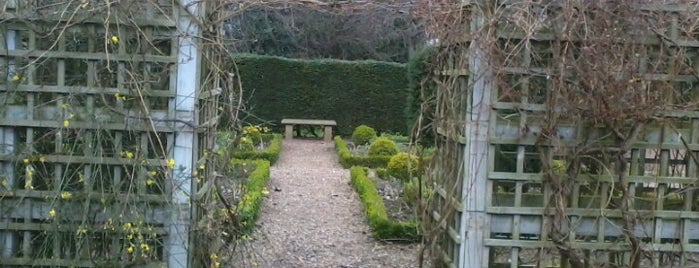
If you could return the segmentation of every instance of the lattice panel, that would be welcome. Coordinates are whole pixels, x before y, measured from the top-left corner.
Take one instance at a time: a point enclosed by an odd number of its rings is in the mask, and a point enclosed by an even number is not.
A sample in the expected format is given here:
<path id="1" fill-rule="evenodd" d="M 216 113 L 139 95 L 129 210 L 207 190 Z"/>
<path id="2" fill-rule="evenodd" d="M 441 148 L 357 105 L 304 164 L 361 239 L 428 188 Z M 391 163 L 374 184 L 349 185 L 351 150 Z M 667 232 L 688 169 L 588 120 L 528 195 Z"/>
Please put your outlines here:
<path id="1" fill-rule="evenodd" d="M 630 257 L 622 226 L 620 187 L 625 187 L 633 196 L 632 211 L 639 216 L 633 234 L 641 240 L 645 249 L 654 251 L 648 264 L 657 267 L 685 265 L 699 253 L 699 209 L 694 188 L 697 176 L 697 165 L 690 155 L 699 153 L 699 113 L 682 109 L 697 101 L 697 57 L 695 48 L 699 43 L 678 31 L 677 24 L 664 26 L 669 37 L 686 47 L 685 62 L 680 65 L 669 61 L 669 55 L 675 52 L 659 43 L 653 33 L 641 33 L 638 41 L 648 49 L 637 55 L 644 85 L 650 90 L 664 91 L 671 100 L 674 111 L 668 113 L 664 123 L 648 126 L 630 152 L 624 155 L 630 164 L 626 169 L 629 185 L 621 185 L 607 174 L 594 159 L 584 162 L 579 181 L 571 182 L 567 216 L 571 223 L 568 229 L 567 242 L 590 260 L 589 267 L 627 263 Z M 566 260 L 559 255 L 548 231 L 551 227 L 554 189 L 542 180 L 542 163 L 536 145 L 546 120 L 545 113 L 547 100 L 557 97 L 546 71 L 547 66 L 555 66 L 550 52 L 556 43 L 551 35 L 542 34 L 530 41 L 508 30 L 508 22 L 502 21 L 499 49 L 515 53 L 504 60 L 506 72 L 498 73 L 500 82 L 493 90 L 496 101 L 493 107 L 488 191 L 491 197 L 486 207 L 489 215 L 490 237 L 485 242 L 490 248 L 490 267 L 545 267 L 562 265 Z M 588 135 L 603 142 L 614 135 L 602 126 L 593 129 L 562 123 L 558 128 L 553 146 L 572 148 Z M 677 21 L 687 15 L 675 10 L 650 10 L 647 12 L 662 12 Z M 565 154 L 562 149 L 551 160 L 562 161 Z M 548 23 L 555 23 L 555 14 L 548 13 L 552 18 Z"/>
<path id="2" fill-rule="evenodd" d="M 175 22 L 180 11 L 174 1 L 119 1 L 107 6 L 105 1 L 0 1 L 10 11 L 0 15 L 0 99 L 0 169 L 2 173 L 0 193 L 0 267 L 40 266 L 101 267 L 122 266 L 147 261 L 155 265 L 164 264 L 165 246 L 172 211 L 168 204 L 179 185 L 173 185 L 173 177 L 182 176 L 172 161 L 176 131 L 176 101 L 177 31 Z"/>

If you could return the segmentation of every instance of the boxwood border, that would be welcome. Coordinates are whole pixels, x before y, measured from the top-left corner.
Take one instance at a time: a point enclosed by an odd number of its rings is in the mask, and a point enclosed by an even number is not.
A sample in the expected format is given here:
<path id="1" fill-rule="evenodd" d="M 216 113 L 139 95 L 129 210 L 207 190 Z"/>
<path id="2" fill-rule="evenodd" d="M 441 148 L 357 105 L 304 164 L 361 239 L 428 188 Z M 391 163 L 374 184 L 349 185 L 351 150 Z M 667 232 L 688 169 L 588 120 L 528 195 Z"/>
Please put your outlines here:
<path id="1" fill-rule="evenodd" d="M 271 139 L 270 145 L 265 149 L 260 151 L 256 150 L 248 151 L 237 151 L 233 154 L 233 158 L 240 159 L 256 160 L 257 159 L 264 159 L 270 162 L 271 165 L 275 164 L 278 159 L 281 152 L 283 138 L 281 134 L 275 134 L 264 134 L 262 139 Z"/>
<path id="2" fill-rule="evenodd" d="M 334 140 L 335 148 L 338 154 L 338 158 L 341 165 L 345 168 L 349 168 L 353 166 L 361 166 L 373 168 L 382 167 L 386 167 L 391 157 L 392 156 L 358 156 L 352 155 L 346 143 L 341 136 L 335 136 Z"/>
<path id="3" fill-rule="evenodd" d="M 383 240 L 398 240 L 408 242 L 420 241 L 421 236 L 418 222 L 408 222 L 396 221 L 389 218 L 383 199 L 379 194 L 373 181 L 367 177 L 366 167 L 356 166 L 352 166 L 350 170 L 351 183 L 359 195 L 361 200 L 364 205 L 369 224 L 373 231 L 375 238 Z"/>
<path id="4" fill-rule="evenodd" d="M 238 210 L 237 212 L 239 217 L 243 233 L 249 233 L 253 228 L 260 213 L 262 203 L 266 195 L 263 191 L 269 191 L 266 189 L 270 176 L 270 162 L 267 160 L 257 159 L 259 160 L 251 160 L 233 159 L 231 164 L 236 165 L 252 162 L 255 166 L 255 170 L 251 172 L 247 179 L 246 186 L 246 192 L 245 194 L 237 206 Z"/>

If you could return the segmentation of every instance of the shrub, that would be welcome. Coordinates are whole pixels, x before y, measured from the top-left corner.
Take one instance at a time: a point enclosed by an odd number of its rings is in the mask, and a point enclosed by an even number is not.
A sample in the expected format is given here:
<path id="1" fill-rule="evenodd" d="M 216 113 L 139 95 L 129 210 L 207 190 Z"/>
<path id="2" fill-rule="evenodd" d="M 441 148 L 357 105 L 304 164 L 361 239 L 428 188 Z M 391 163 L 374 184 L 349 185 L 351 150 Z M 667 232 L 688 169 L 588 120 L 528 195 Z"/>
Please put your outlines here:
<path id="1" fill-rule="evenodd" d="M 389 173 L 387 169 L 385 168 L 376 168 L 375 171 L 377 177 L 383 179 L 387 179 L 389 175 Z"/>
<path id="2" fill-rule="evenodd" d="M 283 138 L 281 134 L 262 134 L 262 140 L 267 142 L 268 140 L 269 144 L 264 150 L 258 151 L 260 150 L 236 151 L 234 152 L 233 157 L 239 159 L 266 159 L 273 165 L 278 159 L 281 151 Z"/>
<path id="3" fill-rule="evenodd" d="M 366 168 L 357 166 L 350 168 L 350 177 L 351 183 L 359 195 L 361 200 L 364 205 L 367 218 L 376 238 L 390 240 L 418 241 L 420 238 L 420 231 L 418 223 L 414 222 L 401 222 L 389 219 L 383 199 L 378 193 L 377 189 L 373 181 L 366 176 Z"/>
<path id="4" fill-rule="evenodd" d="M 262 128 L 262 127 L 255 125 L 248 125 L 250 126 L 245 126 L 242 131 L 243 137 L 245 137 L 251 140 L 254 145 L 259 145 L 262 141 L 262 134 L 265 133 L 266 128 Z"/>
<path id="5" fill-rule="evenodd" d="M 357 127 L 353 130 L 352 137 L 353 142 L 357 145 L 362 145 L 367 144 L 373 140 L 377 135 L 376 131 L 372 128 L 368 126 L 364 125 L 361 125 Z"/>
<path id="6" fill-rule="evenodd" d="M 241 151 L 253 151 L 254 149 L 254 145 L 253 141 L 249 138 L 245 137 L 242 137 L 239 139 L 238 148 Z"/>
<path id="7" fill-rule="evenodd" d="M 270 163 L 265 160 L 256 160 L 254 164 L 256 168 L 248 177 L 246 185 L 246 192 L 238 205 L 240 216 L 240 223 L 243 232 L 250 232 L 254 226 L 254 224 L 259 215 L 263 198 L 268 193 L 266 187 L 270 177 Z M 244 161 L 234 160 L 234 164 L 245 163 Z"/>
<path id="8" fill-rule="evenodd" d="M 426 202 L 429 198 L 432 192 L 431 188 L 427 186 L 425 182 L 416 177 L 412 177 L 409 181 L 404 182 L 403 187 L 403 198 L 408 205 L 415 207 L 419 201 Z"/>
<path id="9" fill-rule="evenodd" d="M 392 156 L 398 153 L 399 149 L 397 145 L 394 141 L 387 138 L 378 138 L 370 145 L 368 153 L 369 156 Z"/>
<path id="10" fill-rule="evenodd" d="M 387 168 L 390 175 L 400 180 L 405 182 L 409 181 L 411 177 L 419 175 L 419 160 L 417 156 L 408 153 L 402 152 L 392 156 L 388 163 Z"/>
<path id="11" fill-rule="evenodd" d="M 358 156 L 352 155 L 345 141 L 339 136 L 335 136 L 334 141 L 335 147 L 337 151 L 340 164 L 345 168 L 349 168 L 353 166 L 362 166 L 374 168 L 379 167 L 385 167 L 390 159 L 390 156 Z"/>

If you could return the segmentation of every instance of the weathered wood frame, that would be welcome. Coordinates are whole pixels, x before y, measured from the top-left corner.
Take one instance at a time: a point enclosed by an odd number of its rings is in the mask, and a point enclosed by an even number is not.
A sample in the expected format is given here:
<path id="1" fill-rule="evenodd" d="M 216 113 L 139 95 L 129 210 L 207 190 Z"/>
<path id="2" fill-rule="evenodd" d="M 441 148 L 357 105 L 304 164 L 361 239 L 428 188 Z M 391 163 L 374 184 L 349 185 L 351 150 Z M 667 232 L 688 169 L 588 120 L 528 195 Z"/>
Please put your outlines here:
<path id="1" fill-rule="evenodd" d="M 521 267 L 518 261 L 523 250 L 555 249 L 546 232 L 549 221 L 545 208 L 552 191 L 548 185 L 542 185 L 542 173 L 526 171 L 526 161 L 538 153 L 532 150 L 537 138 L 535 133 L 541 116 L 547 109 L 545 105 L 524 97 L 516 102 L 499 101 L 498 90 L 488 81 L 489 76 L 480 69 L 487 63 L 475 47 L 470 51 L 469 70 L 456 69 L 443 71 L 441 75 L 461 77 L 471 82 L 461 84 L 469 102 L 464 117 L 467 123 L 463 132 L 467 134 L 457 141 L 463 152 L 463 177 L 440 182 L 435 190 L 436 203 L 432 216 L 438 223 L 445 210 L 456 210 L 454 220 L 442 224 L 441 243 L 437 249 L 442 262 L 449 267 L 488 267 L 495 264 L 489 260 L 494 247 L 510 253 L 510 262 L 501 267 Z M 699 155 L 699 113 L 695 111 L 677 111 L 667 114 L 667 118 L 678 122 L 680 127 L 660 126 L 648 131 L 627 157 L 631 163 L 628 190 L 635 195 L 635 212 L 642 216 L 633 233 L 640 238 L 651 240 L 642 247 L 657 253 L 675 253 L 680 255 L 679 265 L 687 265 L 687 253 L 699 253 L 699 209 L 694 186 L 699 175 L 697 165 L 688 159 L 690 154 Z M 626 244 L 612 241 L 611 238 L 623 238 L 621 227 L 617 223 L 621 216 L 619 211 L 606 206 L 603 201 L 614 197 L 607 194 L 615 185 L 607 176 L 598 176 L 602 194 L 597 197 L 586 196 L 580 184 L 574 185 L 569 215 L 576 223 L 569 234 L 590 238 L 582 241 L 570 240 L 572 247 L 583 250 L 592 261 L 613 258 L 629 259 Z M 495 170 L 495 158 L 503 145 L 517 147 L 511 154 L 517 169 L 510 171 Z M 650 81 L 692 82 L 696 90 L 699 82 L 695 76 L 687 75 L 670 76 L 661 74 L 647 74 L 642 79 Z M 507 69 L 510 74 L 521 75 L 521 89 L 524 96 L 531 95 L 529 71 L 534 67 L 527 65 Z M 574 141 L 584 131 L 578 126 L 561 125 L 562 140 Z M 691 48 L 699 47 L 696 41 L 682 39 L 675 27 L 669 31 L 669 37 L 678 45 Z M 650 188 L 656 196 L 664 196 L 672 192 L 679 202 L 672 202 L 666 198 L 644 199 L 641 193 Z M 461 197 L 448 196 L 447 186 L 453 180 L 462 184 L 462 190 L 454 192 Z M 500 39 L 520 39 L 524 37 L 515 33 L 497 32 Z M 530 46 L 524 46 L 523 63 L 531 64 Z M 531 184 L 541 188 L 541 194 L 531 194 L 523 190 Z M 512 193 L 499 193 L 498 188 L 503 185 L 514 188 Z M 651 38 L 637 41 L 647 44 L 658 44 L 658 40 Z M 668 5 L 663 11 L 670 13 L 682 11 Z M 654 268 L 659 266 L 659 254 L 652 257 Z M 472 23 L 478 28 L 478 14 L 474 14 Z M 523 137 L 521 129 L 532 129 L 531 133 Z M 501 115 L 515 111 L 506 121 Z M 681 170 L 679 175 L 669 173 L 673 168 Z M 536 40 L 550 40 L 545 36 L 537 36 Z M 473 5 L 475 1 L 464 1 L 465 6 Z M 433 169 L 439 173 L 443 167 L 437 166 Z M 446 135 L 444 129 L 437 129 L 439 133 Z M 539 267 L 545 267 L 547 261 L 542 261 Z M 447 135 L 445 139 L 454 139 Z"/>
<path id="2" fill-rule="evenodd" d="M 75 239 L 63 240 L 52 237 L 53 233 L 74 237 L 78 228 L 85 228 L 98 236 L 114 215 L 123 215 L 123 220 L 141 221 L 152 226 L 162 246 L 159 259 L 150 264 L 172 267 L 188 267 L 190 262 L 189 239 L 191 216 L 190 200 L 192 167 L 198 151 L 196 126 L 198 120 L 196 110 L 199 75 L 199 51 L 195 37 L 200 31 L 191 17 L 199 14 L 198 5 L 189 0 L 175 1 L 168 0 L 140 4 L 143 16 L 136 15 L 141 32 L 137 33 L 124 24 L 108 25 L 109 31 L 120 41 L 106 44 L 110 40 L 104 31 L 103 18 L 78 17 L 82 24 L 72 26 L 48 49 L 39 35 L 26 25 L 24 19 L 54 24 L 65 19 L 48 12 L 44 17 L 31 18 L 34 1 L 1 3 L 11 9 L 1 15 L 0 41 L 0 100 L 0 171 L 5 184 L 0 190 L 0 266 L 7 267 L 32 265 L 100 267 L 86 247 L 70 246 Z M 120 214 L 98 204 L 105 200 L 136 200 L 144 205 L 142 210 Z M 67 154 L 63 147 L 67 139 L 91 141 L 98 135 L 109 135 L 113 148 L 91 143 Z M 152 49 L 144 53 L 134 52 L 132 40 L 139 34 L 149 40 L 162 41 L 162 50 Z M 36 178 L 33 189 L 24 187 L 22 177 L 18 174 L 31 165 L 46 168 L 47 172 Z M 146 183 L 150 170 L 169 170 L 169 177 L 156 178 L 160 190 L 155 191 Z M 117 236 L 105 240 L 110 255 L 124 250 Z M 94 191 L 101 185 L 128 185 L 133 191 Z M 87 212 L 82 207 L 83 201 L 71 202 L 59 199 L 64 192 L 92 204 Z M 133 71 L 143 79 L 136 94 L 127 75 Z M 75 189 L 62 186 L 66 180 L 76 179 L 78 175 L 84 186 Z M 150 105 L 146 111 L 129 104 L 135 98 Z M 68 36 L 74 36 L 84 46 L 80 48 L 70 47 Z M 83 226 L 79 220 L 86 214 L 94 218 L 90 226 Z M 36 243 L 46 243 L 47 253 L 33 252 Z M 49 137 L 54 141 L 37 148 L 36 141 Z M 27 64 L 27 60 L 36 62 L 20 72 L 18 60 Z M 40 79 L 41 71 L 51 76 L 50 83 Z M 100 76 L 111 76 L 112 82 L 104 84 Z M 50 215 L 58 203 L 62 204 L 55 217 Z M 70 62 L 85 69 L 76 70 L 68 68 Z M 113 107 L 99 106 L 105 101 L 113 103 Z M 113 72 L 100 72 L 108 64 Z M 127 157 L 119 154 L 127 151 L 136 155 Z M 11 81 L 16 73 L 21 81 Z M 141 161 L 137 165 L 131 158 Z M 153 143 L 157 138 L 162 144 Z M 187 6 L 187 12 L 179 6 Z"/>

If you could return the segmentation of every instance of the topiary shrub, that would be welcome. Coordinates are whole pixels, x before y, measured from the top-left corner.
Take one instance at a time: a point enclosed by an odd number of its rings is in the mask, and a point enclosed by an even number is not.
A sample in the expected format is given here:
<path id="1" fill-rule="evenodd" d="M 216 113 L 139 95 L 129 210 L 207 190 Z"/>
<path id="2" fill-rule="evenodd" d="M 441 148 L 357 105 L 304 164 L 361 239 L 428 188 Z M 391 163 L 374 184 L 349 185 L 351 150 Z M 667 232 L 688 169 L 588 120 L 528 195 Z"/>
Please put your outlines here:
<path id="1" fill-rule="evenodd" d="M 372 142 L 369 148 L 368 153 L 369 156 L 392 156 L 398 153 L 399 149 L 397 145 L 394 141 L 387 138 L 378 138 L 373 142 Z"/>
<path id="2" fill-rule="evenodd" d="M 381 179 L 387 179 L 389 176 L 390 175 L 387 169 L 385 168 L 376 168 L 375 171 L 377 177 Z"/>
<path id="3" fill-rule="evenodd" d="M 359 125 L 361 126 L 356 127 L 353 132 L 351 137 L 353 142 L 357 145 L 363 145 L 368 144 L 372 140 L 377 137 L 377 135 L 376 131 L 372 128 L 368 126 L 364 125 Z"/>
<path id="4" fill-rule="evenodd" d="M 388 162 L 387 169 L 390 175 L 400 180 L 405 182 L 410 181 L 411 177 L 419 175 L 419 160 L 417 156 L 408 153 L 402 152 L 393 156 Z"/>

